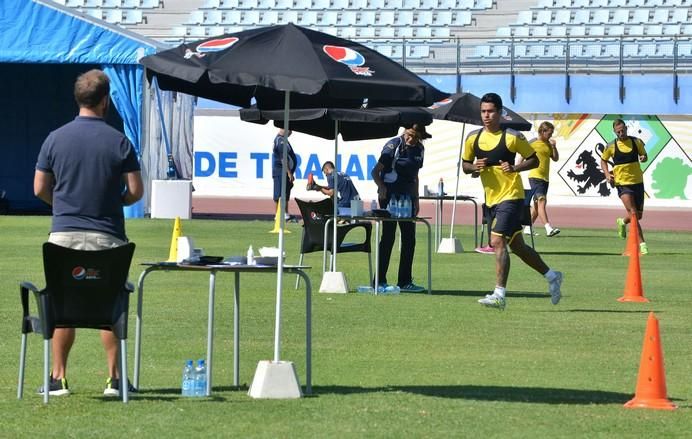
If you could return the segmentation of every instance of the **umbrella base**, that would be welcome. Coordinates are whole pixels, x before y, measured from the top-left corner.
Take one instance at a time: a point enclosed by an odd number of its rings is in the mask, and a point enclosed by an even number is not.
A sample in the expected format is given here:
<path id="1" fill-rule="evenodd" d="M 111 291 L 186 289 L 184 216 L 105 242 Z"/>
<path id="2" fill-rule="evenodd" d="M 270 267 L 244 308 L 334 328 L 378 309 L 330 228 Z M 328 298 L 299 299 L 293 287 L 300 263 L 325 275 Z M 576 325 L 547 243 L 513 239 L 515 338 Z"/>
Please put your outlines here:
<path id="1" fill-rule="evenodd" d="M 302 393 L 298 378 L 293 362 L 287 361 L 277 361 L 277 362 L 265 360 L 259 362 L 252 383 L 248 392 L 249 396 L 256 399 L 296 399 L 302 397 Z"/>
<path id="2" fill-rule="evenodd" d="M 320 286 L 319 293 L 348 293 L 348 286 L 346 278 L 343 272 L 325 272 Z"/>
<path id="3" fill-rule="evenodd" d="M 437 253 L 454 254 L 459 253 L 463 253 L 463 248 L 461 243 L 459 239 L 455 238 L 443 238 L 440 243 L 438 248 Z"/>

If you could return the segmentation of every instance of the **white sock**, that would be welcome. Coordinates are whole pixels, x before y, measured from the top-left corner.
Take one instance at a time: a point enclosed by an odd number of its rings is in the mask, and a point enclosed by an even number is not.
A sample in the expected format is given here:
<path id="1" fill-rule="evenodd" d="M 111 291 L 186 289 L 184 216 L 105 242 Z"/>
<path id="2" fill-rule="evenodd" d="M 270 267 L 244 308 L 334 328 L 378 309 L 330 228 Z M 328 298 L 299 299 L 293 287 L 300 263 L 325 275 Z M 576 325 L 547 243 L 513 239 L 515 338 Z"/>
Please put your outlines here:
<path id="1" fill-rule="evenodd" d="M 530 234 L 531 230 L 531 227 L 527 225 L 526 227 L 525 225 L 524 232 L 526 234 Z"/>
<path id="2" fill-rule="evenodd" d="M 545 228 L 546 232 L 550 232 L 552 229 L 552 225 L 551 227 L 550 223 L 546 223 L 545 226 Z"/>
<path id="3" fill-rule="evenodd" d="M 549 282 L 555 279 L 557 275 L 552 269 L 549 269 L 544 275 L 544 276 Z"/>
<path id="4" fill-rule="evenodd" d="M 505 287 L 496 286 L 494 290 L 494 295 L 499 296 L 504 298 L 506 289 Z"/>

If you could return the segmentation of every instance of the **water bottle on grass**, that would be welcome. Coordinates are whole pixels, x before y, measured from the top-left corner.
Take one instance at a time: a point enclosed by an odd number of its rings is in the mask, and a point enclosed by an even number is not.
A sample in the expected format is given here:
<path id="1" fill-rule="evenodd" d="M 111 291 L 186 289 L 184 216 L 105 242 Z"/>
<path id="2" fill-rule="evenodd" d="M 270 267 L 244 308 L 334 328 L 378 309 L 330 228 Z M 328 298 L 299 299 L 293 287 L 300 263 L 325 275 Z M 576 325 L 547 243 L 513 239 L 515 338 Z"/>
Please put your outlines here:
<path id="1" fill-rule="evenodd" d="M 207 378 L 207 372 L 204 359 L 200 359 L 197 363 L 197 367 L 195 368 L 194 379 L 194 396 L 201 397 L 206 396 Z"/>
<path id="2" fill-rule="evenodd" d="M 194 376 L 195 372 L 194 369 L 193 360 L 186 360 L 182 376 L 182 390 L 181 394 L 185 397 L 190 397 L 194 396 L 194 389 L 195 383 Z"/>

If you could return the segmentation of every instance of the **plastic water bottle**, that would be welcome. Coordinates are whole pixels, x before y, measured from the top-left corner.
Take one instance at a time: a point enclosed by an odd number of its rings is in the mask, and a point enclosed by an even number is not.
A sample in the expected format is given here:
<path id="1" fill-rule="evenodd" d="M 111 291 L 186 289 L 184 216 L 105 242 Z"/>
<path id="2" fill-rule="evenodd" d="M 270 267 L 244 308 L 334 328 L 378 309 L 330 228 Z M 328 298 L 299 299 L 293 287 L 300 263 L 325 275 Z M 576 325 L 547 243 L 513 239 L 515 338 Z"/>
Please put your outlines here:
<path id="1" fill-rule="evenodd" d="M 194 396 L 201 397 L 206 396 L 207 378 L 207 373 L 204 359 L 200 359 L 197 363 L 194 373 Z"/>
<path id="2" fill-rule="evenodd" d="M 372 286 L 368 285 L 362 285 L 357 287 L 357 292 L 360 293 L 372 293 L 374 292 L 374 288 Z"/>
<path id="3" fill-rule="evenodd" d="M 444 185 L 443 178 L 441 177 L 438 184 L 438 195 L 440 196 L 444 196 Z"/>
<path id="4" fill-rule="evenodd" d="M 378 289 L 378 294 L 381 295 L 393 295 L 400 294 L 400 287 L 396 285 L 388 285 L 386 288 L 382 289 Z"/>
<path id="5" fill-rule="evenodd" d="M 412 205 L 410 196 L 409 195 L 405 195 L 403 201 L 403 207 L 401 215 L 401 217 L 408 218 L 412 217 L 411 216 L 411 205 Z"/>
<path id="6" fill-rule="evenodd" d="M 254 253 L 252 245 L 250 245 L 247 251 L 247 257 L 246 255 L 247 261 L 247 265 L 255 265 L 254 257 Z"/>
<path id="7" fill-rule="evenodd" d="M 195 388 L 195 380 L 194 378 L 195 372 L 193 364 L 193 360 L 186 360 L 182 376 L 182 390 L 181 394 L 185 397 L 190 397 L 195 396 L 194 392 Z"/>
<path id="8" fill-rule="evenodd" d="M 371 207 L 371 211 L 378 209 L 378 205 L 376 200 L 373 199 L 371 202 L 370 209 Z"/>
<path id="9" fill-rule="evenodd" d="M 392 195 L 389 201 L 387 208 L 389 212 L 391 217 L 396 218 L 397 216 L 397 199 L 395 195 Z"/>
<path id="10" fill-rule="evenodd" d="M 400 218 L 405 217 L 405 206 L 404 195 L 402 195 L 398 198 L 397 211 L 397 218 Z"/>

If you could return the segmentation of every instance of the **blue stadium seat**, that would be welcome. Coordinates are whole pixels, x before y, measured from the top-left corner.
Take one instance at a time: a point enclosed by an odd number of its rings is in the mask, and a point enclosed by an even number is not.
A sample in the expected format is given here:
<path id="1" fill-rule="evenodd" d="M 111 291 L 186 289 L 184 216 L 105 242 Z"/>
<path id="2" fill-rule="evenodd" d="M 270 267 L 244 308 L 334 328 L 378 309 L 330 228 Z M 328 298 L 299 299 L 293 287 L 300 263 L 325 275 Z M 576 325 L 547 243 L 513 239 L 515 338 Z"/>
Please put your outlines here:
<path id="1" fill-rule="evenodd" d="M 417 11 L 415 24 L 420 26 L 421 25 L 433 25 L 434 22 L 433 11 L 429 10 L 430 11 Z"/>
<path id="2" fill-rule="evenodd" d="M 644 25 L 638 24 L 634 25 L 631 25 L 627 27 L 626 26 L 627 33 L 628 35 L 632 35 L 639 36 L 644 35 L 645 31 L 644 30 Z"/>
<path id="3" fill-rule="evenodd" d="M 184 24 L 195 24 L 195 25 L 204 23 L 205 19 L 205 11 L 197 10 L 190 12 Z"/>
<path id="4" fill-rule="evenodd" d="M 496 36 L 502 38 L 508 38 L 512 36 L 512 28 L 510 27 L 498 27 L 496 31 Z"/>
<path id="5" fill-rule="evenodd" d="M 260 15 L 260 10 L 247 10 L 243 12 L 242 19 L 242 25 L 257 25 L 261 24 Z"/>
<path id="6" fill-rule="evenodd" d="M 208 25 L 217 25 L 222 23 L 223 22 L 222 15 L 222 11 L 220 10 L 210 10 L 205 12 L 203 24 Z"/>
<path id="7" fill-rule="evenodd" d="M 238 0 L 221 0 L 221 5 L 220 3 L 219 9 L 234 9 L 238 8 Z"/>
<path id="8" fill-rule="evenodd" d="M 534 12 L 530 11 L 523 10 L 518 13 L 516 24 L 529 24 L 533 22 L 533 13 Z"/>
<path id="9" fill-rule="evenodd" d="M 437 26 L 450 26 L 452 23 L 453 18 L 452 11 L 437 11 L 435 15 L 435 20 L 434 20 Z"/>
<path id="10" fill-rule="evenodd" d="M 311 0 L 294 0 L 294 8 L 297 9 L 309 9 L 313 6 Z"/>
<path id="11" fill-rule="evenodd" d="M 428 27 L 416 27 L 414 30 L 414 36 L 417 38 L 421 38 L 427 40 L 428 40 L 432 38 L 432 28 Z"/>
<path id="12" fill-rule="evenodd" d="M 633 14 L 632 21 L 630 22 L 635 23 L 641 24 L 645 23 L 649 22 L 650 9 L 643 9 L 639 8 L 641 9 L 636 9 Z"/>
<path id="13" fill-rule="evenodd" d="M 276 6 L 276 0 L 258 0 L 257 4 L 258 6 L 257 7 L 261 9 L 274 9 Z"/>
<path id="14" fill-rule="evenodd" d="M 542 10 L 537 12 L 536 17 L 533 23 L 540 24 L 549 24 L 553 22 L 552 14 L 552 10 Z"/>
<path id="15" fill-rule="evenodd" d="M 396 21 L 394 22 L 398 25 L 414 25 L 414 12 L 407 10 L 403 10 L 395 13 Z"/>
<path id="16" fill-rule="evenodd" d="M 403 8 L 403 0 L 385 0 L 385 8 L 389 9 L 400 10 Z"/>
<path id="17" fill-rule="evenodd" d="M 366 0 L 351 0 L 350 9 L 358 10 L 367 9 L 368 5 L 368 1 Z"/>
<path id="18" fill-rule="evenodd" d="M 258 0 L 238 0 L 238 8 L 243 9 L 257 9 L 258 7 Z"/>
<path id="19" fill-rule="evenodd" d="M 454 13 L 452 23 L 452 25 L 457 26 L 466 26 L 471 24 L 471 11 L 458 11 Z"/>
<path id="20" fill-rule="evenodd" d="M 140 0 L 140 5 L 139 7 L 143 9 L 152 9 L 157 8 L 161 5 L 161 1 L 163 0 Z"/>
<path id="21" fill-rule="evenodd" d="M 530 28 L 527 26 L 520 26 L 516 27 L 513 27 L 513 35 L 516 37 L 529 37 L 530 33 Z"/>
<path id="22" fill-rule="evenodd" d="M 266 26 L 279 24 L 278 10 L 270 10 L 262 12 L 260 17 L 259 24 Z"/>
<path id="23" fill-rule="evenodd" d="M 338 18 L 338 12 L 334 10 L 328 10 L 324 12 L 323 12 L 320 20 L 320 24 L 323 25 L 336 26 L 339 21 Z"/>
<path id="24" fill-rule="evenodd" d="M 312 0 L 312 9 L 319 10 L 329 9 L 330 5 L 330 0 Z"/>
<path id="25" fill-rule="evenodd" d="M 392 46 L 392 54 L 391 58 L 394 59 L 402 59 L 403 47 L 399 44 L 397 44 Z"/>
<path id="26" fill-rule="evenodd" d="M 532 26 L 530 29 L 530 33 L 532 37 L 538 37 L 540 38 L 549 36 L 548 35 L 548 26 Z"/>
<path id="27" fill-rule="evenodd" d="M 381 54 L 387 57 L 391 58 L 392 54 L 392 46 L 387 44 L 388 45 L 379 45 L 375 46 L 375 50 Z"/>
<path id="28" fill-rule="evenodd" d="M 639 43 L 635 41 L 636 42 L 629 42 L 623 43 L 623 57 L 635 57 L 638 55 L 639 47 Z M 618 52 L 610 56 L 619 57 L 619 49 Z M 605 51 L 608 51 L 607 47 Z"/>
<path id="29" fill-rule="evenodd" d="M 598 9 L 593 12 L 590 23 L 597 24 L 605 24 L 609 23 L 610 10 L 608 9 Z"/>
<path id="30" fill-rule="evenodd" d="M 207 28 L 207 35 L 211 36 L 215 36 L 222 35 L 226 33 L 226 28 L 223 26 L 211 26 Z"/>
<path id="31" fill-rule="evenodd" d="M 565 48 L 564 44 L 549 44 L 546 48 L 545 56 L 547 57 L 560 58 L 564 58 L 565 56 Z"/>
<path id="32" fill-rule="evenodd" d="M 438 9 L 456 9 L 456 0 L 438 0 Z"/>
<path id="33" fill-rule="evenodd" d="M 392 23 L 395 23 L 395 12 L 393 11 L 388 11 L 384 10 L 386 11 L 380 11 L 377 23 L 379 25 L 388 25 Z"/>
<path id="34" fill-rule="evenodd" d="M 571 58 L 579 58 L 583 56 L 583 46 L 584 45 L 576 43 L 578 44 L 571 44 L 568 46 L 570 59 Z"/>
<path id="35" fill-rule="evenodd" d="M 611 36 L 621 36 L 626 34 L 625 30 L 626 26 L 622 24 L 617 24 L 615 25 L 611 25 L 606 27 L 605 29 L 608 35 Z"/>
<path id="36" fill-rule="evenodd" d="M 340 13 L 338 21 L 340 25 L 347 26 L 351 26 L 359 24 L 358 17 L 358 12 L 354 10 L 345 10 Z"/>
<path id="37" fill-rule="evenodd" d="M 651 24 L 653 25 L 649 25 L 645 26 L 645 34 L 649 36 L 662 36 L 663 34 L 663 25 L 659 24 Z"/>
<path id="38" fill-rule="evenodd" d="M 377 22 L 376 11 L 372 10 L 364 10 L 360 13 L 360 17 L 359 21 L 360 25 L 374 26 L 373 25 Z"/>
<path id="39" fill-rule="evenodd" d="M 626 24 L 630 22 L 630 18 L 629 17 L 630 13 L 630 9 L 618 9 L 613 12 L 613 17 L 610 21 L 610 23 L 615 24 Z"/>
<path id="40" fill-rule="evenodd" d="M 653 17 L 650 23 L 659 24 L 669 23 L 670 10 L 666 9 L 660 9 L 658 8 L 654 10 Z"/>
<path id="41" fill-rule="evenodd" d="M 557 25 L 559 26 L 552 26 L 548 29 L 550 29 L 550 36 L 555 37 L 566 37 L 567 35 L 567 27 L 565 26 L 561 26 Z"/>
<path id="42" fill-rule="evenodd" d="M 605 35 L 606 33 L 605 28 L 607 27 L 600 25 L 592 25 L 594 26 L 590 26 L 586 29 L 588 29 L 589 36 L 593 36 L 600 37 Z"/>
<path id="43" fill-rule="evenodd" d="M 556 11 L 554 23 L 561 24 L 567 24 L 571 22 L 571 11 L 566 9 L 562 9 L 564 10 L 560 10 Z"/>
<path id="44" fill-rule="evenodd" d="M 687 42 L 685 43 L 679 43 L 678 46 L 678 57 L 688 57 L 692 56 L 692 42 Z"/>
<path id="45" fill-rule="evenodd" d="M 367 26 L 369 27 L 361 27 L 357 29 L 358 37 L 358 38 L 371 39 L 376 37 L 376 32 L 374 27 L 373 27 Z"/>
<path id="46" fill-rule="evenodd" d="M 385 0 L 368 0 L 368 9 L 373 9 L 380 10 L 385 8 Z"/>
<path id="47" fill-rule="evenodd" d="M 576 11 L 572 20 L 573 25 L 574 24 L 589 24 L 590 22 L 590 15 L 591 11 L 588 9 L 581 9 Z"/>
<path id="48" fill-rule="evenodd" d="M 121 24 L 139 24 L 144 22 L 144 18 L 142 10 L 122 10 L 122 19 Z"/>
<path id="49" fill-rule="evenodd" d="M 302 13 L 299 18 L 299 24 L 303 26 L 314 26 L 318 24 L 318 20 L 317 11 L 313 10 L 309 10 Z"/>
<path id="50" fill-rule="evenodd" d="M 242 14 L 241 10 L 229 10 L 224 13 L 222 17 L 222 24 L 238 25 L 243 23 Z"/>
<path id="51" fill-rule="evenodd" d="M 499 58 L 509 58 L 510 55 L 509 50 L 510 49 L 508 45 L 504 45 L 500 44 L 501 45 L 493 45 L 491 55 L 492 53 L 492 57 Z"/>
<path id="52" fill-rule="evenodd" d="M 432 37 L 435 38 L 449 38 L 451 34 L 450 28 L 446 27 L 433 27 L 432 30 Z"/>
<path id="53" fill-rule="evenodd" d="M 662 43 L 657 45 L 657 56 L 666 57 L 666 58 L 670 58 L 674 57 L 674 44 L 672 43 Z"/>
<path id="54" fill-rule="evenodd" d="M 396 34 L 398 38 L 405 38 L 409 39 L 414 37 L 414 32 L 413 27 L 407 26 L 405 27 L 396 27 Z"/>
<path id="55" fill-rule="evenodd" d="M 572 3 L 573 7 L 578 8 L 589 7 L 590 5 L 590 1 L 588 0 L 572 0 Z"/>
<path id="56" fill-rule="evenodd" d="M 102 15 L 102 19 L 110 23 L 119 24 L 123 22 L 123 11 L 116 9 L 109 10 L 103 10 L 101 11 Z"/>
<path id="57" fill-rule="evenodd" d="M 293 8 L 293 0 L 276 0 L 275 3 L 275 8 L 278 9 L 284 10 Z"/>
<path id="58" fill-rule="evenodd" d="M 103 5 L 103 0 L 84 0 L 83 5 L 83 7 L 88 8 L 101 8 Z"/>
<path id="59" fill-rule="evenodd" d="M 583 37 L 587 34 L 585 26 L 581 25 L 573 25 L 568 28 L 569 36 L 574 37 Z"/>
<path id="60" fill-rule="evenodd" d="M 486 45 L 479 45 L 475 46 L 474 51 L 472 56 L 474 57 L 481 58 L 489 58 L 490 56 L 490 46 Z"/>
<path id="61" fill-rule="evenodd" d="M 409 47 L 409 51 L 407 56 L 413 59 L 429 58 L 430 54 L 430 47 L 426 45 L 414 45 Z"/>
<path id="62" fill-rule="evenodd" d="M 493 0 L 475 0 L 475 4 L 474 9 L 479 10 L 491 9 L 493 6 Z"/>
<path id="63" fill-rule="evenodd" d="M 347 26 L 340 29 L 341 30 L 340 35 L 340 37 L 347 39 L 352 39 L 357 37 L 356 28 L 351 26 Z"/>
<path id="64" fill-rule="evenodd" d="M 298 15 L 298 11 L 296 10 L 287 10 L 282 13 L 279 18 L 281 23 L 284 24 L 292 23 L 297 24 L 299 20 Z"/>
<path id="65" fill-rule="evenodd" d="M 655 57 L 657 54 L 657 45 L 653 42 L 645 42 L 647 43 L 639 44 L 639 49 L 638 56 L 643 57 Z"/>
<path id="66" fill-rule="evenodd" d="M 421 0 L 420 5 L 420 9 L 437 9 L 438 5 L 438 0 Z"/>
<path id="67" fill-rule="evenodd" d="M 379 30 L 378 37 L 382 39 L 391 40 L 395 40 L 396 36 L 396 28 L 391 26 L 387 26 L 385 27 L 381 27 Z"/>
<path id="68" fill-rule="evenodd" d="M 670 22 L 674 23 L 689 24 L 688 15 L 688 9 L 685 7 L 679 7 L 681 8 L 676 8 L 673 12 Z"/>
<path id="69" fill-rule="evenodd" d="M 663 26 L 663 35 L 669 36 L 678 35 L 681 33 L 681 25 L 677 23 L 673 24 L 667 24 Z"/>
<path id="70" fill-rule="evenodd" d="M 421 8 L 421 0 L 403 0 L 402 7 L 404 9 L 423 9 L 425 8 Z"/>

